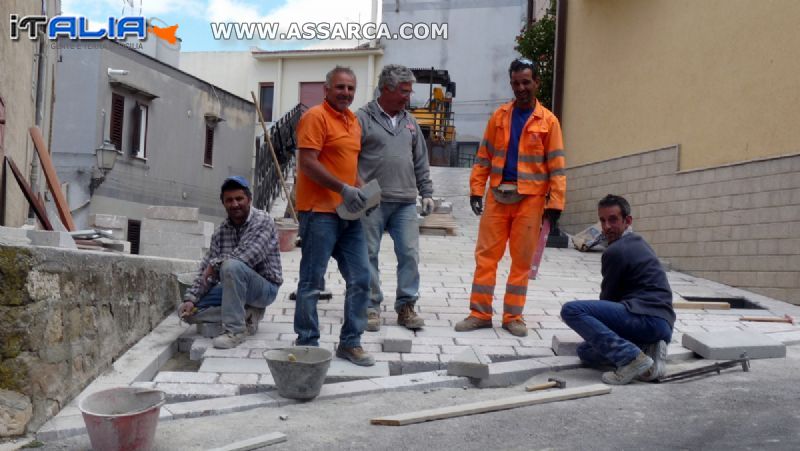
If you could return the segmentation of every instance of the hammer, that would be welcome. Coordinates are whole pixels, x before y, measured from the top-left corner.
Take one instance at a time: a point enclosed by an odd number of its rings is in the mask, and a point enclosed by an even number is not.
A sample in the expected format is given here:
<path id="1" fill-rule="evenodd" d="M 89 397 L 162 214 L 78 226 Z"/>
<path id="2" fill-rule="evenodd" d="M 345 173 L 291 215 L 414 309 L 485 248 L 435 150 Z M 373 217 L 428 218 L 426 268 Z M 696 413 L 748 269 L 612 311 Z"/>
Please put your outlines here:
<path id="1" fill-rule="evenodd" d="M 566 387 L 566 381 L 563 379 L 552 377 L 548 378 L 548 382 L 539 384 L 529 385 L 525 387 L 526 392 L 541 390 L 551 388 L 559 388 L 561 389 Z"/>

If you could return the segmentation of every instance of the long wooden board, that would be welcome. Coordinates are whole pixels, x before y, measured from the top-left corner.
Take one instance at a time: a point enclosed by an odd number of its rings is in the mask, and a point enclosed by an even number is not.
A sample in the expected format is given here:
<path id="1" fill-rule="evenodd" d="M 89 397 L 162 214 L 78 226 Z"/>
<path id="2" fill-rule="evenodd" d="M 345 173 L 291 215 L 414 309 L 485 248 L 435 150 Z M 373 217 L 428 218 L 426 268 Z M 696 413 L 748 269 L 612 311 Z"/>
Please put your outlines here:
<path id="1" fill-rule="evenodd" d="M 499 399 L 426 410 L 378 418 L 371 419 L 369 423 L 377 425 L 399 426 L 475 414 L 490 412 L 546 403 L 587 397 L 611 393 L 611 387 L 604 384 L 595 384 L 587 386 L 570 388 L 554 391 L 533 393 Z"/>
<path id="2" fill-rule="evenodd" d="M 68 204 L 62 190 L 51 158 L 43 137 L 39 128 L 34 126 L 29 129 L 30 134 L 41 163 L 44 174 L 49 188 L 54 197 L 55 202 L 60 219 L 68 231 L 75 231 L 76 229 Z"/>
<path id="3" fill-rule="evenodd" d="M 679 301 L 673 301 L 673 309 L 698 309 L 721 310 L 730 310 L 730 304 L 726 302 L 701 302 Z"/>
<path id="4" fill-rule="evenodd" d="M 45 206 L 41 203 L 39 199 L 33 192 L 30 186 L 10 156 L 6 156 L 4 161 L 7 161 L 18 184 L 24 195 L 32 207 L 37 218 L 44 228 L 46 230 L 52 231 L 53 227 L 47 216 Z"/>

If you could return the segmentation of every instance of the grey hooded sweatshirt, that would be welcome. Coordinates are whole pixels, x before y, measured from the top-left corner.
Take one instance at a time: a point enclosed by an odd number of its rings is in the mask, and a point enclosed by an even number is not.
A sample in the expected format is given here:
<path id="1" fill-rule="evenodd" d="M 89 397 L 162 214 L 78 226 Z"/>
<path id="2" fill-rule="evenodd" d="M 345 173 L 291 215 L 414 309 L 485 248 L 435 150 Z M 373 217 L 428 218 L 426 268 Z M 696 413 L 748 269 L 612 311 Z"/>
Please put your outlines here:
<path id="1" fill-rule="evenodd" d="M 393 130 L 389 121 L 383 114 L 380 107 L 375 99 L 358 110 L 356 114 L 362 129 L 362 147 L 359 155 L 358 168 L 359 175 L 365 183 L 377 178 L 382 191 L 381 200 L 385 202 L 416 202 L 417 193 L 423 197 L 433 197 L 433 186 L 430 177 L 426 144 L 420 128 L 414 117 L 405 110 L 398 113 L 396 126 Z"/>

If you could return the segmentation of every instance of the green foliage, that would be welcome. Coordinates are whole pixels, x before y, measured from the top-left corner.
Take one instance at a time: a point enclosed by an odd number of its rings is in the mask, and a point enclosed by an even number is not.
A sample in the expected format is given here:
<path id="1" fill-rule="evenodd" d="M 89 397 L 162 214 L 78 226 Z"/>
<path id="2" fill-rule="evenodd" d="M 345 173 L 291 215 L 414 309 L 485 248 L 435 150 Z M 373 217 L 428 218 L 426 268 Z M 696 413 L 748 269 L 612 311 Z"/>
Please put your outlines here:
<path id="1" fill-rule="evenodd" d="M 516 39 L 517 44 L 515 48 L 522 56 L 538 63 L 541 83 L 537 97 L 540 102 L 548 109 L 552 109 L 552 101 L 554 70 L 555 36 L 556 27 L 555 0 L 551 0 L 551 6 L 544 17 L 523 29 Z"/>

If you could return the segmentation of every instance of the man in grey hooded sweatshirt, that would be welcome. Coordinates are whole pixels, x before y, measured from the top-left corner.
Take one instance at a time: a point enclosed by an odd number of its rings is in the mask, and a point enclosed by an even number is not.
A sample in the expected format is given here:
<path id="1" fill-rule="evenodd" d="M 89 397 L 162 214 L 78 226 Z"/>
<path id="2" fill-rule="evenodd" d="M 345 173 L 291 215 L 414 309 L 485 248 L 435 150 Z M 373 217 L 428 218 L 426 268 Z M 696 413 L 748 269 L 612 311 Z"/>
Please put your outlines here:
<path id="1" fill-rule="evenodd" d="M 410 98 L 415 77 L 406 66 L 390 64 L 383 68 L 378 81 L 379 97 L 358 110 L 356 114 L 362 129 L 362 148 L 359 155 L 358 168 L 359 176 L 366 183 L 376 178 L 382 190 L 380 205 L 369 215 L 362 218 L 362 225 L 367 241 L 371 276 L 370 303 L 368 309 L 368 331 L 380 330 L 380 314 L 383 295 L 380 284 L 378 261 L 381 239 L 385 229 L 393 239 L 397 262 L 397 284 L 395 310 L 398 314 L 398 324 L 410 329 L 418 329 L 424 326 L 424 320 L 415 313 L 414 307 L 419 295 L 419 229 L 417 217 L 416 200 L 418 193 L 422 198 L 422 215 L 430 214 L 434 208 L 432 182 L 430 178 L 426 144 L 419 126 L 414 117 L 404 109 Z"/>

